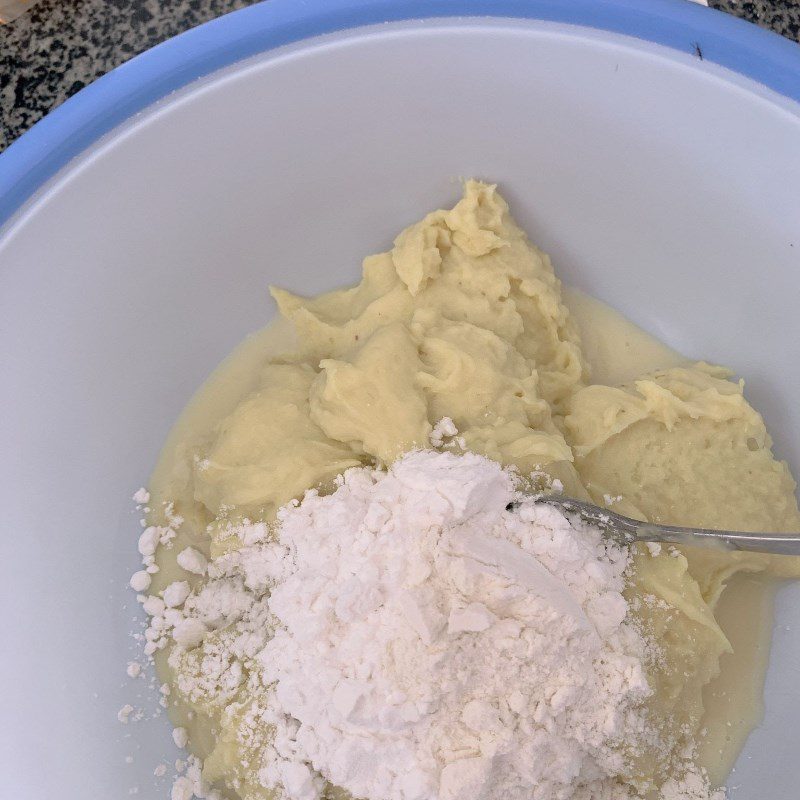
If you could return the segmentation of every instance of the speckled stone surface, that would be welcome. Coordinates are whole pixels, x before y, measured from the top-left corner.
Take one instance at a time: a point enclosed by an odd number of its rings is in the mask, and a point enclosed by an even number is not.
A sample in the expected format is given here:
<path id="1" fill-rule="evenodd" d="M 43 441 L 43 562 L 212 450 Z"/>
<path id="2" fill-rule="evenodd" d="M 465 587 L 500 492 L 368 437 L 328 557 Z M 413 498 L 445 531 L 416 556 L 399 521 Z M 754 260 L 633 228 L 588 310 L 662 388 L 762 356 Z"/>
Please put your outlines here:
<path id="1" fill-rule="evenodd" d="M 749 21 L 776 32 L 796 41 L 800 41 L 800 0 L 709 0 L 709 5 L 715 8 L 732 13 Z"/>
<path id="2" fill-rule="evenodd" d="M 90 82 L 131 57 L 180 32 L 228 12 L 251 4 L 256 0 L 43 0 L 11 24 L 0 27 L 0 150 L 52 109 Z M 730 12 L 796 40 L 800 40 L 800 0 L 710 0 L 711 6 Z"/>
<path id="3" fill-rule="evenodd" d="M 257 0 L 41 0 L 27 13 L 0 29 L 0 149 L 4 148 L 48 112 L 89 83 L 135 55 L 183 31 L 226 13 L 251 4 Z"/>

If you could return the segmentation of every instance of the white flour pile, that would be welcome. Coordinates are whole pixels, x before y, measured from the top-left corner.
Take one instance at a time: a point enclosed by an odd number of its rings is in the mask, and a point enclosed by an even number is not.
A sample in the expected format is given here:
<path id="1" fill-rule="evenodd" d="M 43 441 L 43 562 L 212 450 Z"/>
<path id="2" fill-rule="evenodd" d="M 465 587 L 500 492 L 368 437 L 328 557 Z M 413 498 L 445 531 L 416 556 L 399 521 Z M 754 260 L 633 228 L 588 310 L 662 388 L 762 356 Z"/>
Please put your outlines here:
<path id="1" fill-rule="evenodd" d="M 259 657 L 267 682 L 274 683 L 281 759 L 264 772 L 266 783 L 285 787 L 292 800 L 311 800 L 319 791 L 309 771 L 307 780 L 296 781 L 298 759 L 357 797 L 393 800 L 476 798 L 555 800 L 574 796 L 576 787 L 620 772 L 622 760 L 611 744 L 625 732 L 631 707 L 648 692 L 639 657 L 643 644 L 633 629 L 622 624 L 628 608 L 621 594 L 626 555 L 609 551 L 596 532 L 577 532 L 559 512 L 529 504 L 514 512 L 505 511 L 514 494 L 511 478 L 497 464 L 475 455 L 416 452 L 399 461 L 387 475 L 363 469 L 348 473 L 340 490 L 330 497 L 308 496 L 301 506 L 282 513 L 279 558 L 267 567 L 275 584 L 269 606 L 281 624 Z"/>
<path id="2" fill-rule="evenodd" d="M 625 756 L 647 732 L 640 707 L 649 692 L 644 672 L 645 641 L 627 618 L 628 606 L 622 594 L 629 555 L 604 541 L 598 531 L 570 521 L 554 509 L 525 502 L 510 512 L 506 507 L 515 497 L 513 477 L 493 462 L 477 455 L 416 451 L 398 460 L 388 472 L 369 468 L 348 470 L 331 496 L 309 492 L 303 500 L 281 510 L 275 532 L 260 524 L 240 529 L 244 547 L 207 565 L 197 552 L 184 555 L 185 568 L 209 576 L 194 593 L 181 581 L 144 603 L 154 611 L 149 642 L 171 639 L 177 691 L 193 702 L 222 708 L 243 695 L 251 702 L 245 714 L 236 703 L 221 713 L 247 759 L 248 781 L 290 800 L 317 800 L 329 782 L 364 800 L 615 800 L 639 796 L 622 784 L 627 768 Z M 208 791 L 197 778 L 178 787 L 180 799 Z M 696 776 L 702 794 L 669 794 L 670 798 L 709 799 L 707 784 Z"/>

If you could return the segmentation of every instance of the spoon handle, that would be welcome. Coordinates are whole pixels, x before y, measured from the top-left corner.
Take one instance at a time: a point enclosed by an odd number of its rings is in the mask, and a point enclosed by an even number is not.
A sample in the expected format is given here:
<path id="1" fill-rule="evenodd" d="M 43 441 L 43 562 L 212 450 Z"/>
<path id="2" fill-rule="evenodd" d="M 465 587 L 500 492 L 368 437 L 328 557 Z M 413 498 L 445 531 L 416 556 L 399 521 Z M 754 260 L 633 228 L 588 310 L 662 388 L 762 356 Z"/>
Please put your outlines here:
<path id="1" fill-rule="evenodd" d="M 745 551 L 787 555 L 800 555 L 800 533 L 766 533 L 719 530 L 663 525 L 636 520 L 590 503 L 557 495 L 543 495 L 532 498 L 537 502 L 557 507 L 567 512 L 576 514 L 586 522 L 600 528 L 605 535 L 623 544 L 629 544 L 637 541 L 713 547 L 733 551 Z"/>

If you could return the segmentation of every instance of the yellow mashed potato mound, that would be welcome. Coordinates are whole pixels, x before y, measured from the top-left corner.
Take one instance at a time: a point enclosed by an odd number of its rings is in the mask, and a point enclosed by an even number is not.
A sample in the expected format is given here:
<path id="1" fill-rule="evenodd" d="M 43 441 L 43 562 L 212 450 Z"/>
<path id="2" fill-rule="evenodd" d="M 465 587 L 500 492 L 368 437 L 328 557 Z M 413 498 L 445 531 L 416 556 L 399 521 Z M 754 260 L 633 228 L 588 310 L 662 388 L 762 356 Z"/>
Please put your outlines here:
<path id="1" fill-rule="evenodd" d="M 266 367 L 259 390 L 224 420 L 194 475 L 195 496 L 215 517 L 228 508 L 249 517 L 267 516 L 309 487 L 324 484 L 347 467 L 376 460 L 386 463 L 413 447 L 427 447 L 433 423 L 446 416 L 452 418 L 470 449 L 526 472 L 542 466 L 562 480 L 569 491 L 584 496 L 562 428 L 565 403 L 587 380 L 576 327 L 569 315 L 548 257 L 532 245 L 508 214 L 508 206 L 492 186 L 468 182 L 463 199 L 450 211 L 436 211 L 398 235 L 392 251 L 365 259 L 361 284 L 309 300 L 272 288 L 281 313 L 296 326 L 300 351 Z M 214 547 L 223 549 L 235 543 L 217 539 Z"/>
<path id="2" fill-rule="evenodd" d="M 563 482 L 566 494 L 603 503 L 613 498 L 615 510 L 650 521 L 749 530 L 800 531 L 795 485 L 786 464 L 775 460 L 763 421 L 724 370 L 703 364 L 664 370 L 619 387 L 591 384 L 576 327 L 564 303 L 549 258 L 526 239 L 494 186 L 470 180 L 454 209 L 435 211 L 399 234 L 391 251 L 365 259 L 359 285 L 308 300 L 276 288 L 271 291 L 282 313 L 296 328 L 299 349 L 265 365 L 257 389 L 218 424 L 212 437 L 198 449 L 187 484 L 211 525 L 210 553 L 219 554 L 238 546 L 228 524 L 243 517 L 270 520 L 277 508 L 357 464 L 388 462 L 410 448 L 428 446 L 432 426 L 443 417 L 451 417 L 467 447 L 527 474 L 540 469 Z M 731 648 L 713 613 L 727 580 L 737 571 L 769 572 L 780 576 L 800 575 L 798 559 L 665 548 L 658 556 L 643 547 L 635 558 L 636 569 L 628 599 L 661 649 L 649 668 L 654 693 L 648 704 L 661 738 L 635 754 L 632 778 L 642 787 L 658 785 L 669 768 L 665 754 L 697 736 L 703 713 L 702 689 L 719 672 L 719 658 Z M 205 767 L 208 779 L 236 775 L 242 797 L 264 797 L 247 765 L 247 743 L 237 739 L 238 721 L 252 699 L 246 680 L 225 711 L 193 703 L 219 726 Z"/>

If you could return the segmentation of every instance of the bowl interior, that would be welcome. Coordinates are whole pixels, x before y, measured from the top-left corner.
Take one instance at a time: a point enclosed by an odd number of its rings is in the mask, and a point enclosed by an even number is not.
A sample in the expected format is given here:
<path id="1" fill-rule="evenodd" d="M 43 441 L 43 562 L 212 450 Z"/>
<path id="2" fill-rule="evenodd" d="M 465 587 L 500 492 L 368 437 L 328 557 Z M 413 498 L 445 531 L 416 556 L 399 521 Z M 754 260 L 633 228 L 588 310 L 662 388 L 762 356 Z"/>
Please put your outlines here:
<path id="1" fill-rule="evenodd" d="M 604 300 L 685 354 L 728 364 L 748 378 L 748 397 L 765 414 L 780 453 L 800 472 L 800 376 L 798 368 L 800 273 L 800 110 L 761 87 L 698 59 L 624 37 L 556 24 L 483 20 L 388 25 L 337 34 L 257 57 L 189 86 L 120 128 L 61 173 L 5 232 L 0 242 L 0 327 L 4 338 L 0 486 L 4 516 L 2 603 L 10 619 L 0 674 L 15 691 L 4 693 L 3 771 L 17 797 L 117 797 L 136 787 L 140 798 L 166 797 L 168 784 L 151 776 L 156 764 L 178 758 L 164 717 L 123 727 L 115 717 L 122 704 L 158 708 L 146 680 L 128 681 L 124 664 L 140 652 L 130 636 L 136 605 L 126 579 L 135 568 L 138 522 L 129 497 L 147 478 L 166 433 L 195 388 L 244 335 L 264 324 L 274 312 L 265 287 L 272 282 L 309 294 L 356 280 L 361 257 L 389 246 L 393 234 L 428 210 L 455 200 L 461 176 L 499 181 L 520 223 L 552 257 L 559 275 Z M 789 623 L 800 607 L 800 586 L 782 589 L 766 698 L 767 720 L 751 737 L 732 781 L 737 800 L 793 796 L 800 773 L 792 742 L 800 705 L 796 682 L 800 635 Z"/>

